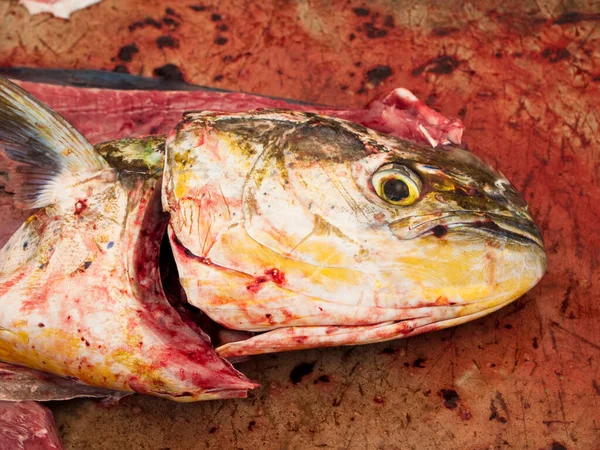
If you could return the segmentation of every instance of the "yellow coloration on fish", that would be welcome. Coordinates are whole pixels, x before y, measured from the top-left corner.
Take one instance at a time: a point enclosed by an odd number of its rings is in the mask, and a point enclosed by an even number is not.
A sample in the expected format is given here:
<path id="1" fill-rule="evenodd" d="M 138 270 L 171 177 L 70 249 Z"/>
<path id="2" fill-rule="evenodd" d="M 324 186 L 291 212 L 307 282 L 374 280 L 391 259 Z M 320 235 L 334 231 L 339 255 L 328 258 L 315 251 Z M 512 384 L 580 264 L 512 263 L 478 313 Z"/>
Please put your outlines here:
<path id="1" fill-rule="evenodd" d="M 485 315 L 521 296 L 538 282 L 545 271 L 546 258 L 540 236 L 524 201 L 507 180 L 469 152 L 456 147 L 429 148 L 392 138 L 341 120 L 284 111 L 267 111 L 245 114 L 189 113 L 167 141 L 162 203 L 171 216 L 169 236 L 187 300 L 225 327 L 249 331 L 268 331 L 241 342 L 228 343 L 217 350 L 225 357 L 320 346 L 365 343 L 397 338 L 454 325 Z"/>

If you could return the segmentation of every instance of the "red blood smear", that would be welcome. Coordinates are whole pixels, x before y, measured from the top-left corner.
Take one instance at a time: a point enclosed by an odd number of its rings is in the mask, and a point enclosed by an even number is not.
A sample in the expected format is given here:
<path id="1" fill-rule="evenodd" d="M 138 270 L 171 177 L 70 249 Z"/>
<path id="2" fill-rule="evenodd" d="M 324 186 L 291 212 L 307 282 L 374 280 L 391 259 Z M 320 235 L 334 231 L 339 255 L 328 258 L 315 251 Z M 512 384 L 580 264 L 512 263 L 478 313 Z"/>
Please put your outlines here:
<path id="1" fill-rule="evenodd" d="M 263 285 L 265 283 L 270 281 L 278 285 L 282 285 L 285 281 L 285 274 L 277 268 L 264 270 L 265 276 L 257 276 L 251 284 L 247 285 L 247 289 L 252 292 L 255 293 L 259 292 Z"/>

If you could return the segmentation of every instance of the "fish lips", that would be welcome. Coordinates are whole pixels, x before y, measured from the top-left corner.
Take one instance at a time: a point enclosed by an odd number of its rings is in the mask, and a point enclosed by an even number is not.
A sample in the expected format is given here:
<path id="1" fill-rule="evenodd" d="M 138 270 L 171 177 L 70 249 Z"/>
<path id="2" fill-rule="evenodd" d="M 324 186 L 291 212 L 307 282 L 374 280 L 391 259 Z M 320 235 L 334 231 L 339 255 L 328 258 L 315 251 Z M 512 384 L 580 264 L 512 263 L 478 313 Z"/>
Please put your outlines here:
<path id="1" fill-rule="evenodd" d="M 514 241 L 536 245 L 544 250 L 544 244 L 540 233 L 536 225 L 530 220 L 517 217 L 486 212 L 468 211 L 452 211 L 448 212 L 411 216 L 390 223 L 390 228 L 396 237 L 402 240 L 408 240 L 431 235 L 442 237 L 454 231 L 478 230 L 483 233 L 497 237 L 502 237 Z"/>

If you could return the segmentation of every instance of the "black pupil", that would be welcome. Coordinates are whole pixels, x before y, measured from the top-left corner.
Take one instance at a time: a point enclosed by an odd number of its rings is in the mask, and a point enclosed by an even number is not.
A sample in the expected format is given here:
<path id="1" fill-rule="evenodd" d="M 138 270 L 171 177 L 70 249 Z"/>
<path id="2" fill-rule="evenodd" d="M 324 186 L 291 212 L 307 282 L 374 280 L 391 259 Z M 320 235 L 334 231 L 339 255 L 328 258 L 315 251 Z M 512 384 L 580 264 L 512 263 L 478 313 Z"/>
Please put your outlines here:
<path id="1" fill-rule="evenodd" d="M 387 199 L 391 201 L 396 202 L 406 199 L 409 195 L 409 189 L 407 185 L 404 181 L 397 179 L 390 179 L 385 181 L 383 187 L 383 191 Z"/>

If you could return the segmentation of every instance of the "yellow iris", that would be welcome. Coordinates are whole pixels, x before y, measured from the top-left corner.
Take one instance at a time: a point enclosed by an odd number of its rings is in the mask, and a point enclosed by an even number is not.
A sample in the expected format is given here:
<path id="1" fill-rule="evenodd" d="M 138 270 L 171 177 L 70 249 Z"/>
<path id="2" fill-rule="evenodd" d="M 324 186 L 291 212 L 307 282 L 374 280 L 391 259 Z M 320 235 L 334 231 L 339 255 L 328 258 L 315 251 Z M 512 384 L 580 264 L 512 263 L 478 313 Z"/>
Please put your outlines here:
<path id="1" fill-rule="evenodd" d="M 398 206 L 407 206 L 412 204 L 419 198 L 422 186 L 419 178 L 415 173 L 405 166 L 397 164 L 386 164 L 376 171 L 372 178 L 372 184 L 378 196 L 382 199 L 391 204 Z"/>

